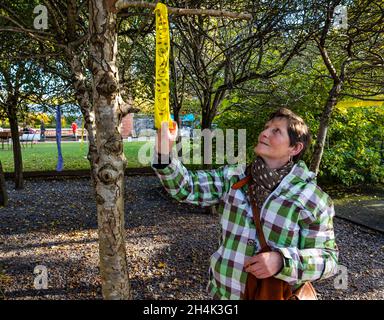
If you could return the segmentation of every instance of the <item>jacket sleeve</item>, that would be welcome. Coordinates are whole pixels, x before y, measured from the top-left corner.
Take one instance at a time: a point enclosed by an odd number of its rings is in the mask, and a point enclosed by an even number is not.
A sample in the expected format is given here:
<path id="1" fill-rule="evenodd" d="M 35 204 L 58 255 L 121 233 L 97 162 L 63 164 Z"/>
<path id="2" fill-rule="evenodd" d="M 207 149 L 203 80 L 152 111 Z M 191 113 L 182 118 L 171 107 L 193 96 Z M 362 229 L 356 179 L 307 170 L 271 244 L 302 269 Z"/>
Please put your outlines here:
<path id="1" fill-rule="evenodd" d="M 193 204 L 197 204 L 203 206 L 211 206 L 218 203 L 224 193 L 225 182 L 224 175 L 224 167 L 214 170 L 199 170 L 195 172 L 188 171 L 176 157 L 171 157 L 171 161 L 169 165 L 161 169 L 157 168 L 152 163 L 152 166 L 163 185 L 170 195 L 178 201 Z"/>
<path id="2" fill-rule="evenodd" d="M 300 234 L 299 247 L 278 248 L 277 250 L 282 254 L 284 263 L 282 270 L 274 277 L 285 281 L 292 285 L 298 284 L 307 281 L 313 281 L 327 278 L 337 273 L 338 261 L 338 249 L 335 240 L 333 226 L 334 208 L 332 203 L 322 212 L 315 212 L 305 209 L 301 211 L 300 230 Z"/>

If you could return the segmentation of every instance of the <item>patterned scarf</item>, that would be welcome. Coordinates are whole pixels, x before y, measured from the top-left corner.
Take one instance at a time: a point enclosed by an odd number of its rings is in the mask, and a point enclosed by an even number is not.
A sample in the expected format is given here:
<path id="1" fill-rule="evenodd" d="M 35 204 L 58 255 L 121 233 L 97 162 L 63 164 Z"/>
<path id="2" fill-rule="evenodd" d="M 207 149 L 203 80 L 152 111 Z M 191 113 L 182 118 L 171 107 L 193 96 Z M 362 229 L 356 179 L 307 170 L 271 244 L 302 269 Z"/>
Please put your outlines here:
<path id="1" fill-rule="evenodd" d="M 282 167 L 277 169 L 271 169 L 266 165 L 264 161 L 261 157 L 257 157 L 255 161 L 249 166 L 250 174 L 252 178 L 251 181 L 250 196 L 256 203 L 259 209 L 260 209 L 265 201 L 269 195 L 278 185 L 282 180 L 291 170 L 294 164 L 293 161 L 290 161 Z"/>

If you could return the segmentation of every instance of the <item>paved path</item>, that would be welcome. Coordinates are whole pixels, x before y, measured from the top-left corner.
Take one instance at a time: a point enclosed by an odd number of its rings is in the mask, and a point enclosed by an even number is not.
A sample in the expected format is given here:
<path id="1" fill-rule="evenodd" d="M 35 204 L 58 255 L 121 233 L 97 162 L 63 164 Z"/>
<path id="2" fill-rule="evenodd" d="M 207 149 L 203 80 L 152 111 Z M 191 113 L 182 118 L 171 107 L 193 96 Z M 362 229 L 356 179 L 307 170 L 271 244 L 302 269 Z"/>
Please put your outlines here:
<path id="1" fill-rule="evenodd" d="M 341 205 L 335 205 L 336 216 L 349 220 L 367 227 L 384 233 L 384 199 L 380 198 L 376 200 L 353 200 L 349 202 L 345 203 Z"/>

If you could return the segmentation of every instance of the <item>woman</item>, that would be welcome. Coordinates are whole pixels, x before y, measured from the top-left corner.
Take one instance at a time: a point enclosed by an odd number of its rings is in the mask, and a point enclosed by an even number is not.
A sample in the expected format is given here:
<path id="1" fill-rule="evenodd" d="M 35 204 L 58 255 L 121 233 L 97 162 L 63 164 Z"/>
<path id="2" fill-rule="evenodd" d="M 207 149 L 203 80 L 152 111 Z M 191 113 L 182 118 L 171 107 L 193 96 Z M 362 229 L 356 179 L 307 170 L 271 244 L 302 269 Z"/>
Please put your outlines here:
<path id="1" fill-rule="evenodd" d="M 232 166 L 225 166 L 216 170 L 189 172 L 177 158 L 170 154 L 176 135 L 176 130 L 169 131 L 166 127 L 159 131 L 155 150 L 158 157 L 169 159 L 170 164 L 152 164 L 163 185 L 172 196 L 179 201 L 206 206 L 218 204 L 218 210 L 221 216 L 222 235 L 219 249 L 211 256 L 208 289 L 212 297 L 219 299 L 252 299 L 245 293 L 249 273 L 260 280 L 272 277 L 286 281 L 294 290 L 307 281 L 312 281 L 329 277 L 337 272 L 338 251 L 335 242 L 333 227 L 334 208 L 331 199 L 317 186 L 314 173 L 309 171 L 304 162 L 300 160 L 310 142 L 310 134 L 307 126 L 301 118 L 288 109 L 280 109 L 271 115 L 259 137 L 255 149 L 256 159 L 242 175 Z M 253 218 L 252 203 L 255 203 L 260 213 L 260 219 L 264 236 L 268 245 L 272 251 L 262 253 Z M 246 176 L 248 176 L 248 183 L 243 183 Z"/>

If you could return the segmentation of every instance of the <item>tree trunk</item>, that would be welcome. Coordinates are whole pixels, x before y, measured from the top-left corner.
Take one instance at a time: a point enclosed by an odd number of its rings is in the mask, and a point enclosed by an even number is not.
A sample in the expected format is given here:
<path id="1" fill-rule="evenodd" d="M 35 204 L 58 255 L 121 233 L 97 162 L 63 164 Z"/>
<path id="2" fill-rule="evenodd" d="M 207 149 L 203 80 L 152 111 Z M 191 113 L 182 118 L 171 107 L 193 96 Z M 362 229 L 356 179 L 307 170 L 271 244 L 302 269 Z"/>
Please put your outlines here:
<path id="1" fill-rule="evenodd" d="M 181 125 L 180 112 L 182 105 L 182 103 L 183 97 L 179 103 L 178 88 L 178 80 L 176 70 L 176 65 L 174 55 L 174 46 L 171 41 L 170 52 L 170 59 L 169 59 L 171 70 L 171 98 L 173 101 L 173 110 L 174 120 L 177 124 L 179 129 L 177 139 L 176 137 L 176 142 L 178 157 L 181 159 L 183 155 L 182 150 L 182 138 L 180 134 Z M 184 79 L 183 79 L 182 83 L 181 96 L 183 95 Z"/>
<path id="2" fill-rule="evenodd" d="M 95 179 L 96 173 L 94 163 L 96 163 L 97 155 L 97 149 L 95 137 L 95 118 L 86 81 L 85 72 L 78 54 L 72 51 L 70 53 L 70 64 L 73 76 L 73 86 L 75 90 L 75 94 L 80 107 L 83 116 L 84 126 L 87 132 L 88 136 L 88 144 L 89 148 L 87 157 L 90 163 L 91 169 L 91 173 L 92 181 L 95 187 Z"/>
<path id="3" fill-rule="evenodd" d="M 4 175 L 1 162 L 0 160 L 0 206 L 7 206 L 8 202 L 8 197 L 6 188 Z"/>
<path id="4" fill-rule="evenodd" d="M 204 98 L 201 105 L 202 115 L 201 123 L 201 127 L 202 133 L 204 129 L 211 129 L 210 117 L 209 114 L 211 101 L 210 96 L 207 90 L 204 90 Z M 201 151 L 202 167 L 203 169 L 208 170 L 212 168 L 212 164 L 210 164 L 206 163 L 208 158 L 212 159 L 212 150 L 206 150 L 205 147 L 206 141 L 205 143 L 205 138 L 202 138 L 200 142 L 202 145 Z"/>
<path id="5" fill-rule="evenodd" d="M 210 100 L 206 102 L 205 105 L 202 106 L 202 116 L 201 129 L 209 129 L 211 128 L 210 113 L 210 108 L 209 103 L 210 105 Z"/>
<path id="6" fill-rule="evenodd" d="M 225 96 L 225 91 L 224 93 L 219 95 L 220 96 L 215 96 L 213 103 L 211 103 L 212 99 L 213 98 L 210 98 L 206 101 L 202 107 L 202 121 L 201 128 L 204 129 L 211 129 L 213 121 L 216 115 L 218 106 L 220 105 L 223 100 Z"/>
<path id="7" fill-rule="evenodd" d="M 15 189 L 24 189 L 23 170 L 22 155 L 20 142 L 19 133 L 17 114 L 17 105 L 10 100 L 7 105 L 8 105 L 8 114 L 11 131 L 14 160 L 14 175 Z"/>
<path id="8" fill-rule="evenodd" d="M 310 170 L 317 174 L 318 172 L 324 149 L 329 123 L 333 109 L 337 102 L 337 100 L 341 91 L 343 82 L 341 81 L 335 81 L 333 86 L 331 90 L 321 117 L 320 124 L 315 147 L 310 166 Z"/>
<path id="9" fill-rule="evenodd" d="M 128 270 L 125 248 L 124 207 L 124 170 L 126 162 L 123 152 L 123 143 L 120 128 L 122 113 L 119 105 L 118 70 L 116 64 L 117 45 L 116 22 L 116 14 L 108 12 L 105 1 L 91 0 L 89 4 L 90 32 L 90 55 L 92 67 L 93 81 L 92 85 L 93 93 L 93 105 L 96 121 L 96 135 L 97 157 L 94 164 L 96 174 L 95 185 L 98 219 L 100 267 L 102 286 L 102 292 L 104 299 L 130 299 L 130 292 Z"/>

